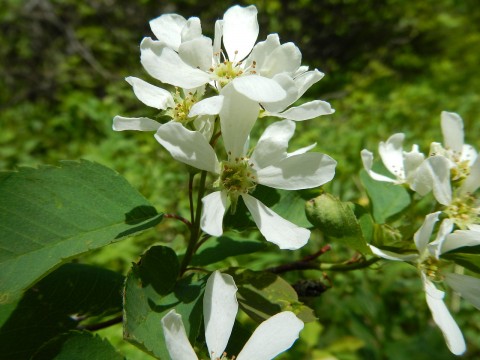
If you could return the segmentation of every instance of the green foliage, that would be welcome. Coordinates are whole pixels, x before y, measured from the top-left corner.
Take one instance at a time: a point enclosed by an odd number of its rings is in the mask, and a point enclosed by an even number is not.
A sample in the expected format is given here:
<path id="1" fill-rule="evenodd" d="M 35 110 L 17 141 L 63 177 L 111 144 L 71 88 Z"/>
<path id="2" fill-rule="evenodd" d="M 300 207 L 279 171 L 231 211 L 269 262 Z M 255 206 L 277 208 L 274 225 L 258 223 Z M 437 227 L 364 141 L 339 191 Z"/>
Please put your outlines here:
<path id="1" fill-rule="evenodd" d="M 165 12 L 178 12 L 185 16 L 200 16 L 205 34 L 213 35 L 213 21 L 235 1 L 200 2 L 195 0 L 165 1 L 89 0 L 81 2 L 71 0 L 31 1 L 5 0 L 0 10 L 0 79 L 0 169 L 13 169 L 23 165 L 53 164 L 62 159 L 87 158 L 116 169 L 149 200 L 125 190 L 135 201 L 122 211 L 104 212 L 120 226 L 101 239 L 89 236 L 72 248 L 60 249 L 64 241 L 52 241 L 58 256 L 53 260 L 34 251 L 35 258 L 5 269 L 10 253 L 1 253 L 0 289 L 16 293 L 1 301 L 11 301 L 40 277 L 47 276 L 26 292 L 19 305 L 45 280 L 57 273 L 47 274 L 50 269 L 79 254 L 112 242 L 120 232 L 141 230 L 142 225 L 125 223 L 125 214 L 140 203 L 178 214 L 187 214 L 188 202 L 179 195 L 187 188 L 183 167 L 172 161 L 149 134 L 121 134 L 111 131 L 111 119 L 118 114 L 129 116 L 147 115 L 123 77 L 134 75 L 156 84 L 140 67 L 138 44 L 143 36 L 151 36 L 147 21 Z M 480 58 L 480 9 L 476 1 L 433 0 L 400 2 L 396 0 L 294 0 L 238 1 L 258 6 L 262 40 L 270 32 L 279 32 L 282 42 L 293 41 L 302 49 L 303 62 L 326 73 L 326 77 L 306 94 L 310 97 L 328 100 L 336 110 L 335 115 L 297 124 L 298 137 L 291 144 L 298 147 L 317 142 L 317 148 L 338 160 L 336 178 L 326 189 L 340 199 L 373 208 L 376 225 L 361 205 L 354 210 L 365 241 L 369 243 L 391 229 L 410 239 L 419 215 L 432 209 L 412 209 L 412 215 L 402 212 L 407 203 L 405 193 L 394 197 L 393 187 L 386 187 L 382 199 L 371 195 L 367 188 L 383 185 L 357 175 L 361 167 L 359 153 L 364 147 L 374 151 L 379 142 L 395 132 L 405 131 L 407 143 L 418 142 L 424 152 L 431 141 L 440 141 L 439 113 L 443 110 L 456 111 L 465 119 L 466 141 L 478 146 L 478 65 Z M 416 274 L 401 263 L 372 271 L 328 274 L 334 286 L 319 297 L 306 300 L 322 324 L 303 331 L 299 345 L 281 358 L 298 359 L 334 358 L 359 359 L 453 358 L 445 349 L 440 331 L 433 327 Z M 130 314 L 127 337 L 141 347 L 157 350 L 163 340 L 159 323 L 162 313 L 150 310 L 156 304 L 185 309 L 184 321 L 194 303 L 199 306 L 204 280 L 190 277 L 181 282 L 173 281 L 174 265 L 169 269 L 145 254 L 146 264 L 134 265 L 126 285 L 131 302 L 141 304 L 141 312 Z M 223 265 L 239 262 L 259 271 L 283 261 L 293 261 L 325 244 L 325 238 L 315 231 L 307 249 L 284 255 L 261 253 L 266 244 L 251 237 L 249 217 L 240 208 L 235 217 L 226 216 L 225 227 L 243 222 L 242 233 L 208 240 L 199 248 L 192 265 Z M 112 267 L 125 274 L 128 264 L 144 249 L 157 241 L 176 250 L 183 249 L 187 232 L 184 225 L 165 221 L 155 227 L 157 231 L 138 237 L 127 245 L 109 247 L 84 254 L 79 260 Z M 319 279 L 318 272 L 302 271 L 278 279 L 285 303 L 272 305 L 266 292 L 270 285 L 242 291 L 253 301 L 241 303 L 257 320 L 295 300 L 289 284 L 303 278 Z M 46 214 L 32 208 L 12 217 L 3 210 L 9 201 L 23 201 L 33 191 L 26 183 L 9 194 L 0 188 L 0 221 L 16 225 L 18 232 L 29 233 L 32 216 L 63 233 L 70 228 L 65 219 L 45 221 Z M 310 226 L 303 210 L 305 193 L 293 192 L 282 194 L 276 192 L 267 204 L 281 215 L 302 226 Z M 471 308 L 462 305 L 454 315 L 469 342 L 470 351 L 464 358 L 478 358 L 478 320 Z M 480 272 L 478 254 L 458 252 L 443 255 L 474 272 Z M 345 244 L 360 250 L 350 243 L 332 243 L 332 252 L 321 256 L 322 262 L 337 262 L 351 258 Z M 91 218 L 71 200 L 70 217 L 91 233 L 90 224 L 98 224 L 99 218 Z M 50 194 L 58 188 L 60 193 L 70 185 L 56 182 L 43 186 L 48 193 L 35 193 L 59 212 Z M 60 336 L 64 339 L 81 337 L 82 348 L 99 339 L 90 335 L 77 333 Z M 5 322 L 19 304 L 1 305 L 0 322 Z M 19 243 L 2 235 L 0 243 L 10 250 L 19 250 Z M 150 271 L 163 274 L 166 283 L 153 288 Z M 234 334 L 251 335 L 241 318 L 234 329 Z M 45 174 L 58 168 L 41 168 L 12 174 Z M 89 183 L 88 175 L 83 171 L 70 180 Z M 110 174 L 115 180 L 104 185 L 102 191 L 112 190 L 119 175 Z M 405 216 L 407 225 L 397 230 L 395 218 Z M 99 209 L 98 196 L 92 196 L 90 208 Z M 110 259 L 123 257 L 123 261 L 113 266 Z M 161 217 L 147 210 L 154 223 Z M 123 191 L 116 191 L 115 200 L 124 197 Z M 194 327 L 200 327 L 201 319 L 195 318 Z M 143 275 L 150 285 L 142 288 Z M 363 192 L 361 182 L 367 189 L 369 199 Z M 94 354 L 84 354 L 83 358 L 94 358 Z M 53 239 L 44 237 L 42 245 Z M 86 243 L 95 239 L 95 246 Z M 116 358 L 110 354 L 102 358 Z"/>
<path id="2" fill-rule="evenodd" d="M 62 162 L 61 167 L 44 166 L 38 169 L 24 168 L 16 172 L 0 172 L 0 191 L 3 195 L 0 216 L 2 227 L 1 245 L 2 251 L 0 266 L 0 299 L 2 303 L 12 302 L 31 284 L 69 258 L 118 240 L 156 225 L 163 218 L 152 206 L 117 173 L 101 165 L 85 161 L 77 162 Z"/>
<path id="3" fill-rule="evenodd" d="M 377 224 L 381 224 L 386 223 L 387 219 L 399 213 L 407 207 L 408 207 L 411 201 L 408 192 L 401 186 L 400 186 L 385 182 L 374 181 L 363 169 L 360 174 L 361 181 L 365 188 L 371 202 L 373 210 L 373 216 Z"/>
<path id="4" fill-rule="evenodd" d="M 37 352 L 32 358 L 32 360 L 50 359 L 61 360 L 82 360 L 86 359 L 93 360 L 103 360 L 107 359 L 116 360 L 126 359 L 116 352 L 113 346 L 97 335 L 87 332 L 72 331 L 61 335 L 48 343 Z"/>
<path id="5" fill-rule="evenodd" d="M 179 271 L 179 264 L 175 253 L 170 247 L 156 246 L 149 249 L 141 259 L 139 263 L 133 265 L 125 283 L 124 314 L 124 338 L 145 351 L 161 359 L 169 357 L 165 344 L 161 320 L 173 308 L 182 316 L 187 334 L 193 345 L 198 335 L 202 319 L 202 299 L 204 280 L 199 280 L 193 275 L 176 282 Z"/>
<path id="6" fill-rule="evenodd" d="M 121 312 L 122 308 L 122 299 L 121 295 L 124 278 L 117 273 L 100 268 L 81 264 L 64 264 L 37 283 L 25 293 L 20 301 L 10 308 L 6 306 L 0 307 L 0 311 L 5 319 L 0 329 L 0 346 L 2 350 L 2 358 L 20 359 L 29 358 L 38 351 L 41 346 L 61 334 L 77 327 L 80 321 L 90 318 L 99 318 Z"/>

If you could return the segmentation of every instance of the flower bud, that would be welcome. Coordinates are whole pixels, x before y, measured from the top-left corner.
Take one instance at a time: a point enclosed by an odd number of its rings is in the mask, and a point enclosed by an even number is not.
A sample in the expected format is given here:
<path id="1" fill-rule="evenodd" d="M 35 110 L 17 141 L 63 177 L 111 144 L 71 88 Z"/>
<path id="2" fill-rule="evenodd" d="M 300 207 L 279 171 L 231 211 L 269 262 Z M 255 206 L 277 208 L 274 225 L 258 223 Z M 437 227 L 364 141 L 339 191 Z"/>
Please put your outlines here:
<path id="1" fill-rule="evenodd" d="M 386 224 L 374 224 L 374 244 L 381 246 L 398 246 L 401 242 L 403 237 L 400 231 L 393 227 Z"/>
<path id="2" fill-rule="evenodd" d="M 353 204 L 348 202 L 343 202 L 334 196 L 326 193 L 310 200 L 306 204 L 306 214 L 307 218 L 312 224 L 323 232 L 326 236 L 343 237 L 354 236 L 358 234 L 360 230 L 356 217 L 353 211 Z"/>

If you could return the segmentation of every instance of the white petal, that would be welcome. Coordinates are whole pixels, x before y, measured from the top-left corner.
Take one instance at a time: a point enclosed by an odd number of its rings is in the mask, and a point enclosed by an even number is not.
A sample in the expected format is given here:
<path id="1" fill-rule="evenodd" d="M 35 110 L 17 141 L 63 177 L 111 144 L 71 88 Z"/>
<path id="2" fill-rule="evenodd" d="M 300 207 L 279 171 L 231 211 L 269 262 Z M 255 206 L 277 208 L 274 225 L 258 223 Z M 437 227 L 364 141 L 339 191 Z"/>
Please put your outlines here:
<path id="1" fill-rule="evenodd" d="M 281 217 L 252 196 L 243 193 L 242 197 L 247 207 L 250 212 L 255 223 L 266 240 L 275 244 L 281 249 L 295 250 L 301 248 L 307 243 L 310 236 L 310 231 L 307 229 L 299 227 L 292 223 Z"/>
<path id="2" fill-rule="evenodd" d="M 261 323 L 254 332 L 241 351 L 236 359 L 239 360 L 268 360 L 272 359 L 281 353 L 289 349 L 298 338 L 300 331 L 304 328 L 304 323 L 296 317 L 295 313 L 288 311 L 284 311 L 273 316 Z"/>
<path id="3" fill-rule="evenodd" d="M 298 97 L 300 97 L 314 84 L 320 80 L 324 77 L 324 73 L 321 72 L 317 69 L 314 70 L 306 72 L 295 78 L 295 84 L 298 89 Z"/>
<path id="4" fill-rule="evenodd" d="M 480 279 L 470 276 L 460 274 L 450 273 L 445 274 L 445 280 L 448 285 L 456 292 L 462 297 L 469 302 L 478 309 L 480 310 Z"/>
<path id="5" fill-rule="evenodd" d="M 411 188 L 422 196 L 425 195 L 432 190 L 437 201 L 443 205 L 450 205 L 452 198 L 452 192 L 450 182 L 450 161 L 442 155 L 438 156 L 432 156 L 427 159 L 417 168 Z"/>
<path id="6" fill-rule="evenodd" d="M 237 288 L 232 277 L 227 274 L 223 274 L 218 271 L 214 271 L 207 280 L 203 302 L 204 319 L 205 329 L 205 338 L 211 359 L 217 359 L 221 357 L 227 345 L 234 323 L 238 309 L 238 304 L 236 298 Z"/>
<path id="7" fill-rule="evenodd" d="M 223 19 L 223 41 L 226 52 L 230 61 L 239 61 L 245 58 L 251 51 L 256 41 L 259 31 L 259 27 L 257 19 L 257 10 L 255 6 L 241 7 L 237 5 L 228 9 L 225 13 Z"/>
<path id="8" fill-rule="evenodd" d="M 451 219 L 448 218 L 443 220 L 437 232 L 436 239 L 428 244 L 428 251 L 434 256 L 438 259 L 441 255 L 443 251 L 443 244 L 446 239 L 447 235 L 451 233 L 453 229 L 454 223 L 455 222 Z"/>
<path id="9" fill-rule="evenodd" d="M 132 130 L 143 131 L 157 131 L 162 124 L 154 120 L 147 118 L 143 117 L 137 118 L 130 118 L 119 116 L 115 116 L 113 120 L 113 130 L 118 131 Z"/>
<path id="10" fill-rule="evenodd" d="M 257 68 L 257 72 L 261 75 L 270 78 L 277 74 L 283 73 L 292 74 L 300 67 L 301 61 L 302 56 L 300 51 L 297 46 L 292 43 L 287 43 L 277 47 L 270 53 L 267 56 L 261 67 Z"/>
<path id="11" fill-rule="evenodd" d="M 474 193 L 480 186 L 480 156 L 478 156 L 473 164 L 470 168 L 470 173 L 466 179 L 464 181 L 460 188 L 460 192 L 461 194 L 470 193 Z"/>
<path id="12" fill-rule="evenodd" d="M 458 248 L 465 247 L 476 246 L 480 245 L 480 231 L 472 230 L 458 230 L 453 233 L 448 235 L 443 242 L 441 249 L 442 253 L 444 253 Z"/>
<path id="13" fill-rule="evenodd" d="M 192 67 L 181 60 L 180 56 L 172 49 L 161 44 L 155 44 L 151 39 L 147 38 L 141 42 L 141 62 L 146 71 L 153 77 L 165 83 L 187 89 L 192 89 L 208 83 L 209 79 L 209 75 L 203 71 Z"/>
<path id="14" fill-rule="evenodd" d="M 313 143 L 313 144 L 303 147 L 293 152 L 287 154 L 288 157 L 298 155 L 303 154 L 313 149 L 317 144 L 318 143 Z"/>
<path id="15" fill-rule="evenodd" d="M 232 158 L 245 156 L 244 147 L 253 126 L 258 117 L 260 107 L 258 103 L 248 98 L 236 91 L 232 84 L 228 84 L 222 91 L 224 98 L 223 105 L 220 114 L 221 129 L 225 147 L 227 152 Z"/>
<path id="16" fill-rule="evenodd" d="M 215 115 L 219 114 L 221 109 L 223 105 L 223 101 L 224 97 L 221 95 L 217 96 L 214 96 L 206 98 L 198 102 L 192 106 L 190 110 L 189 117 L 193 117 L 201 115 Z"/>
<path id="17" fill-rule="evenodd" d="M 275 80 L 256 75 L 246 75 L 233 79 L 232 84 L 236 90 L 252 100 L 260 103 L 267 102 L 277 102 L 285 98 L 287 94 L 286 92 Z"/>
<path id="18" fill-rule="evenodd" d="M 202 37 L 202 30 L 201 26 L 200 19 L 196 17 L 192 17 L 188 19 L 186 23 L 183 27 L 181 31 L 181 43 L 186 42 L 197 38 Z"/>
<path id="19" fill-rule="evenodd" d="M 220 62 L 221 47 L 223 34 L 223 25 L 224 21 L 222 20 L 217 20 L 215 23 L 213 51 L 214 58 L 217 64 L 218 63 Z"/>
<path id="20" fill-rule="evenodd" d="M 273 77 L 273 80 L 277 82 L 286 92 L 286 97 L 280 101 L 276 102 L 270 102 L 262 104 L 266 111 L 266 115 L 279 116 L 275 114 L 283 111 L 290 105 L 296 101 L 299 97 L 298 93 L 298 89 L 293 79 L 287 74 L 281 73 L 283 74 L 278 74 Z"/>
<path id="21" fill-rule="evenodd" d="M 144 80 L 134 77 L 127 77 L 126 80 L 133 88 L 133 90 L 137 98 L 146 105 L 155 108 L 162 110 L 175 106 L 173 98 L 169 91 L 150 84 Z"/>
<path id="22" fill-rule="evenodd" d="M 394 183 L 397 181 L 395 180 L 390 178 L 372 171 L 373 159 L 373 154 L 369 151 L 365 149 L 364 148 L 361 152 L 361 156 L 364 168 L 371 178 L 377 181 L 390 182 Z"/>
<path id="23" fill-rule="evenodd" d="M 374 246 L 369 244 L 368 246 L 369 246 L 372 252 L 373 253 L 378 256 L 385 259 L 395 261 L 401 261 L 410 262 L 415 260 L 418 258 L 418 254 L 400 254 L 396 253 L 386 250 L 382 250 Z"/>
<path id="24" fill-rule="evenodd" d="M 403 159 L 403 147 L 404 133 L 396 133 L 389 138 L 386 142 L 380 142 L 379 147 L 379 154 L 386 168 L 397 178 L 401 179 L 405 179 L 405 173 Z"/>
<path id="25" fill-rule="evenodd" d="M 405 176 L 408 182 L 410 182 L 413 178 L 417 169 L 421 164 L 424 160 L 425 157 L 424 154 L 419 152 L 418 150 L 418 146 L 413 144 L 411 152 L 404 152 L 404 162 Z"/>
<path id="26" fill-rule="evenodd" d="M 250 159 L 254 165 L 254 168 L 259 169 L 264 168 L 287 157 L 288 142 L 293 136 L 295 129 L 295 125 L 294 121 L 284 120 L 282 121 L 276 122 L 267 127 L 259 139 Z"/>
<path id="27" fill-rule="evenodd" d="M 149 22 L 151 30 L 157 38 L 159 40 L 175 50 L 177 50 L 181 42 L 181 32 L 183 28 L 187 21 L 185 18 L 177 14 L 166 14 L 152 20 Z"/>
<path id="28" fill-rule="evenodd" d="M 433 319 L 442 332 L 444 336 L 447 345 L 451 352 L 456 355 L 462 355 L 466 350 L 466 344 L 461 331 L 444 303 L 443 298 L 444 293 L 435 288 L 435 286 L 428 280 L 424 279 L 424 283 L 426 294 L 426 300 L 432 314 Z"/>
<path id="29" fill-rule="evenodd" d="M 251 53 L 248 57 L 244 62 L 246 68 L 250 68 L 253 66 L 253 62 L 255 62 L 255 70 L 261 73 L 266 73 L 268 68 L 264 67 L 265 62 L 266 63 L 269 56 L 271 54 L 280 46 L 280 42 L 278 34 L 269 34 L 266 39 L 266 40 L 258 43 L 254 46 Z"/>
<path id="30" fill-rule="evenodd" d="M 227 197 L 226 192 L 222 191 L 216 191 L 206 196 L 202 199 L 203 207 L 201 218 L 201 227 L 203 231 L 213 236 L 221 236 L 223 233 L 223 218 L 226 211 L 227 205 Z"/>
<path id="31" fill-rule="evenodd" d="M 453 150 L 459 157 L 462 152 L 464 142 L 464 138 L 463 121 L 459 115 L 455 113 L 443 111 L 441 114 L 441 125 L 445 148 Z"/>
<path id="32" fill-rule="evenodd" d="M 284 159 L 267 167 L 257 170 L 257 178 L 258 183 L 280 189 L 291 190 L 295 190 L 313 188 L 324 184 L 333 179 L 335 172 L 336 161 L 327 155 L 319 153 L 313 152 L 290 156 Z"/>
<path id="33" fill-rule="evenodd" d="M 182 60 L 187 64 L 193 68 L 197 68 L 206 71 L 212 66 L 212 59 L 213 53 L 212 40 L 206 37 L 202 36 L 182 43 L 179 48 L 178 54 Z"/>
<path id="34" fill-rule="evenodd" d="M 215 116 L 207 115 L 199 115 L 201 116 L 197 116 L 193 122 L 195 130 L 199 132 L 204 136 L 207 141 L 210 141 L 212 137 L 214 129 L 215 123 Z"/>
<path id="35" fill-rule="evenodd" d="M 460 157 L 460 161 L 468 161 L 468 163 L 471 167 L 478 155 L 477 152 L 473 146 L 466 144 L 464 144 L 462 148 L 462 152 Z"/>
<path id="36" fill-rule="evenodd" d="M 198 359 L 188 339 L 181 317 L 181 315 L 177 314 L 175 310 L 171 310 L 168 314 L 163 317 L 161 321 L 167 349 L 172 360 L 194 360 Z"/>
<path id="37" fill-rule="evenodd" d="M 270 113 L 270 115 L 297 121 L 301 121 L 315 118 L 322 115 L 332 114 L 334 111 L 329 103 L 324 101 L 319 100 L 315 100 L 303 104 L 299 106 L 291 108 L 281 113 Z"/>
<path id="38" fill-rule="evenodd" d="M 155 136 L 158 142 L 168 150 L 174 159 L 199 169 L 208 171 L 218 173 L 219 165 L 215 152 L 203 135 L 196 131 L 190 131 L 177 122 L 169 122 L 159 128 Z"/>
<path id="39" fill-rule="evenodd" d="M 433 213 L 427 215 L 423 223 L 419 229 L 415 232 L 414 237 L 414 241 L 418 250 L 420 254 L 423 254 L 426 250 L 435 225 L 441 212 L 440 211 Z"/>

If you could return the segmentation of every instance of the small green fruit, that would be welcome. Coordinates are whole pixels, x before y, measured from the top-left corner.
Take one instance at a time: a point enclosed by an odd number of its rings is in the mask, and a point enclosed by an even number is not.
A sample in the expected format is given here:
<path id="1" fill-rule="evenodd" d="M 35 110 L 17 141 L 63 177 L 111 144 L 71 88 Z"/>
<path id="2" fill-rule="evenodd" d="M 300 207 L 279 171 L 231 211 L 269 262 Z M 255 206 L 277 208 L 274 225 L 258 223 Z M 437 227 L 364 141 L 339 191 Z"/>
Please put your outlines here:
<path id="1" fill-rule="evenodd" d="M 309 221 L 326 235 L 340 238 L 342 237 L 357 236 L 361 231 L 359 225 L 353 210 L 353 204 L 348 202 L 343 202 L 334 196 L 326 193 L 310 200 L 306 204 L 306 215 Z"/>

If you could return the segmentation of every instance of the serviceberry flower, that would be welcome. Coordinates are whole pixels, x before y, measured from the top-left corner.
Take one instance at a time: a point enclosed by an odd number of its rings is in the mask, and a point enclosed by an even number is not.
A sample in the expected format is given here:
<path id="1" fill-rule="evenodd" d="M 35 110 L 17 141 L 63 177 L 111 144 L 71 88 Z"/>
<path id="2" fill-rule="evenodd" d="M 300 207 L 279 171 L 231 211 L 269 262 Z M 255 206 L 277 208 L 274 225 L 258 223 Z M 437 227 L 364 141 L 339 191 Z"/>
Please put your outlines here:
<path id="1" fill-rule="evenodd" d="M 466 349 L 464 338 L 458 326 L 450 313 L 443 300 L 445 293 L 437 288 L 434 284 L 445 283 L 480 310 L 480 279 L 456 273 L 450 270 L 450 264 L 439 257 L 444 253 L 461 247 L 480 245 L 480 227 L 475 227 L 471 230 L 451 232 L 453 228 L 453 222 L 450 218 L 443 220 L 434 241 L 429 242 L 432 232 L 441 212 L 436 212 L 426 216 L 424 223 L 414 235 L 414 241 L 418 254 L 402 254 L 380 249 L 372 245 L 370 247 L 373 253 L 378 256 L 390 260 L 407 262 L 415 266 L 420 274 L 426 296 L 426 301 L 435 322 L 442 332 L 450 351 L 456 355 L 464 353 Z"/>
<path id="2" fill-rule="evenodd" d="M 260 231 L 267 240 L 276 244 L 283 249 L 297 249 L 305 245 L 311 235 L 309 230 L 298 226 L 282 218 L 250 194 L 258 184 L 280 189 L 293 190 L 317 187 L 331 180 L 334 176 L 336 163 L 331 157 L 320 153 L 306 152 L 312 147 L 307 147 L 292 153 L 287 153 L 288 142 L 294 133 L 295 123 L 289 120 L 284 120 L 268 126 L 250 155 L 246 153 L 245 140 L 240 149 L 240 143 L 233 138 L 228 142 L 229 137 L 224 135 L 224 143 L 229 157 L 220 163 L 214 150 L 205 138 L 196 132 L 190 131 L 179 124 L 173 122 L 166 124 L 159 129 L 155 137 L 170 153 L 177 160 L 197 168 L 216 174 L 218 190 L 204 197 L 202 201 L 204 205 L 201 222 L 202 229 L 210 235 L 219 236 L 223 233 L 222 221 L 229 204 L 234 212 L 237 201 L 241 197 L 251 214 Z M 240 116 L 239 121 L 243 120 Z"/>
<path id="3" fill-rule="evenodd" d="M 236 294 L 237 289 L 233 279 L 230 275 L 214 271 L 207 281 L 203 302 L 205 338 L 211 360 L 228 360 L 227 356 L 224 352 L 231 334 L 238 309 Z M 303 322 L 297 318 L 295 314 L 289 311 L 283 311 L 260 323 L 237 357 L 231 355 L 230 359 L 243 360 L 269 360 L 290 348 L 298 337 L 304 326 Z M 166 345 L 172 360 L 197 360 L 198 358 L 188 339 L 181 317 L 175 310 L 171 310 L 162 320 L 162 324 Z"/>

